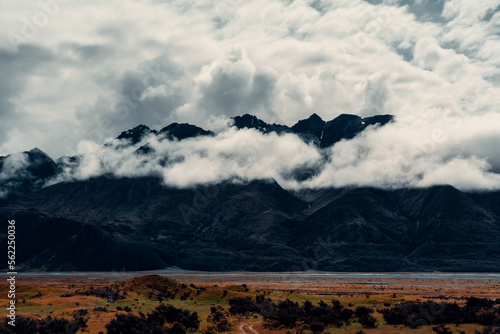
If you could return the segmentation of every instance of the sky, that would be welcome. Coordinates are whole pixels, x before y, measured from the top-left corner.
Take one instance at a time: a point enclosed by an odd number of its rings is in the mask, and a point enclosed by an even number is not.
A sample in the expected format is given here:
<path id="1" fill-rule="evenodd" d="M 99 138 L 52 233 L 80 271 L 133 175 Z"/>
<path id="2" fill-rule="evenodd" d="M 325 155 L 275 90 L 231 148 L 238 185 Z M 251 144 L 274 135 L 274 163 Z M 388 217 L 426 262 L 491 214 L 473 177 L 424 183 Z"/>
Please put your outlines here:
<path id="1" fill-rule="evenodd" d="M 253 178 L 263 175 L 277 179 L 288 187 L 331 185 L 425 186 L 448 183 L 464 189 L 500 189 L 500 103 L 500 0 L 337 0 L 267 0 L 263 1 L 143 0 L 78 1 L 74 0 L 11 0 L 0 3 L 0 156 L 37 147 L 54 158 L 88 153 L 88 168 L 77 173 L 80 177 L 97 175 L 107 168 L 124 171 L 125 152 L 113 162 L 102 163 L 108 153 L 100 144 L 141 123 L 158 130 L 172 122 L 187 122 L 218 132 L 211 143 L 194 140 L 169 148 L 184 156 L 184 162 L 167 171 L 154 169 L 164 177 L 165 182 L 179 185 L 220 180 L 228 173 Z M 327 152 L 321 152 L 288 136 L 264 136 L 249 131 L 243 139 L 227 126 L 228 117 L 250 113 L 266 121 L 290 125 L 315 113 L 327 121 L 343 113 L 365 116 L 380 114 L 394 114 L 397 122 L 384 127 L 371 129 L 353 140 L 339 143 Z M 320 175 L 302 185 L 282 177 L 292 166 L 324 164 Z M 245 139 L 258 154 L 243 155 L 232 142 Z M 233 169 L 221 171 L 221 156 L 227 156 L 226 165 L 239 160 Z M 201 162 L 211 167 L 201 172 L 194 167 Z M 192 155 L 192 151 L 209 152 L 208 158 L 202 154 Z M 265 160 L 255 157 L 275 155 Z"/>

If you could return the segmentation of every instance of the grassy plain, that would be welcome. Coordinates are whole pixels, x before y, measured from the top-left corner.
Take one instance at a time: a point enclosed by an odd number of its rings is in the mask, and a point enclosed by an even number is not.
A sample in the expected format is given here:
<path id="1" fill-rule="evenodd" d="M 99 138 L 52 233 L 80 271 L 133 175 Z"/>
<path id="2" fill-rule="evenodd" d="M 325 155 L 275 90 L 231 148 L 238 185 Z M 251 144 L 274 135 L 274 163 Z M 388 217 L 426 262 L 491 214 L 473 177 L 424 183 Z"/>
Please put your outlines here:
<path id="1" fill-rule="evenodd" d="M 321 301 L 329 302 L 333 299 L 339 300 L 343 305 L 353 309 L 358 306 L 366 306 L 381 309 L 397 303 L 435 301 L 465 303 L 465 297 L 474 297 L 500 299 L 500 281 L 484 279 L 470 280 L 463 279 L 449 280 L 437 279 L 339 278 L 267 277 L 239 276 L 235 277 L 199 276 L 175 276 L 175 281 L 157 276 L 141 276 L 137 277 L 123 276 L 104 278 L 73 276 L 24 276 L 19 276 L 16 283 L 17 314 L 41 318 L 48 316 L 72 318 L 76 311 L 84 309 L 88 310 L 88 325 L 87 332 L 93 333 L 106 332 L 104 326 L 119 312 L 126 312 L 117 309 L 129 307 L 134 314 L 149 312 L 160 304 L 157 296 L 162 296 L 163 302 L 182 308 L 198 312 L 201 320 L 201 328 L 205 327 L 211 306 L 218 305 L 228 308 L 228 300 L 234 297 L 254 297 L 263 293 L 274 302 L 286 299 L 299 302 L 310 301 L 314 303 Z M 374 312 L 379 326 L 375 329 L 363 329 L 359 323 L 355 322 L 345 328 L 328 328 L 326 332 L 333 333 L 356 333 L 362 330 L 366 333 L 434 333 L 431 325 L 411 329 L 407 327 L 387 325 L 380 313 Z M 280 330 L 264 328 L 261 315 L 249 315 L 245 316 L 233 316 L 233 333 L 240 333 L 276 333 L 286 333 L 286 329 Z M 8 286 L 3 281 L 0 285 L 0 314 L 5 315 L 9 300 L 7 296 Z M 474 324 L 457 325 L 453 324 L 448 326 L 455 332 L 473 333 L 483 326 Z M 111 291 L 124 298 L 113 301 L 96 293 L 102 291 Z M 106 311 L 100 311 L 99 306 L 103 307 Z"/>

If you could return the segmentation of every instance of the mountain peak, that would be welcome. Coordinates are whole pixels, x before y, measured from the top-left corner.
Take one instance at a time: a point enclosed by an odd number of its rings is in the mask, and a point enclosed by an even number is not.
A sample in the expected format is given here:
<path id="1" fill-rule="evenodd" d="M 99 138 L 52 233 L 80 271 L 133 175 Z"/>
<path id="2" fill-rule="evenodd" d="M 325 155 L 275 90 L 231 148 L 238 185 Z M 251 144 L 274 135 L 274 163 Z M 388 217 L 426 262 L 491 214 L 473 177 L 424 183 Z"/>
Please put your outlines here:
<path id="1" fill-rule="evenodd" d="M 203 130 L 205 129 L 186 123 L 172 123 L 159 131 L 158 134 L 165 134 L 166 138 L 171 140 L 175 139 L 180 140 L 196 137 L 203 136 L 214 136 L 215 134 L 211 131 Z"/>
<path id="2" fill-rule="evenodd" d="M 268 124 L 260 119 L 253 115 L 247 114 L 243 114 L 245 115 L 232 117 L 234 124 L 238 129 L 247 128 L 251 128 L 260 129 L 265 128 Z"/>
<path id="3" fill-rule="evenodd" d="M 315 113 L 314 113 L 307 119 L 312 120 L 319 120 L 323 121 L 323 120 L 320 116 Z"/>
<path id="4" fill-rule="evenodd" d="M 46 153 L 39 149 L 35 147 L 35 148 L 27 152 L 23 152 L 28 156 L 29 160 L 29 164 L 26 169 L 36 178 L 45 179 L 51 177 L 55 175 L 57 170 L 57 165 Z"/>
<path id="5" fill-rule="evenodd" d="M 394 116 L 392 115 L 387 114 L 383 115 L 377 115 L 369 117 L 363 118 L 362 120 L 366 125 L 370 125 L 379 124 L 383 126 L 384 125 L 393 121 L 394 121 Z"/>
<path id="6" fill-rule="evenodd" d="M 269 124 L 253 115 L 248 114 L 232 117 L 235 127 L 239 129 L 249 128 L 258 130 L 263 133 L 277 132 L 278 134 L 291 132 L 299 136 L 307 142 L 312 142 L 323 148 L 331 146 L 341 140 L 346 139 L 348 140 L 353 138 L 363 131 L 370 125 L 378 124 L 384 125 L 394 120 L 392 115 L 379 115 L 363 118 L 359 116 L 350 114 L 342 114 L 326 123 L 318 114 L 314 113 L 306 119 L 299 120 L 296 124 L 290 127 L 278 124 Z"/>
<path id="7" fill-rule="evenodd" d="M 147 126 L 142 124 L 123 132 L 115 139 L 126 139 L 131 141 L 133 145 L 138 143 L 139 142 L 146 136 L 152 133 L 156 135 L 156 130 L 152 130 Z"/>
<path id="8" fill-rule="evenodd" d="M 34 148 L 29 151 L 25 152 L 26 153 L 32 153 L 32 154 L 48 156 L 48 155 L 37 147 Z"/>
<path id="9" fill-rule="evenodd" d="M 293 127 L 292 125 L 292 131 L 297 134 L 301 134 L 307 137 L 313 136 L 315 140 L 316 139 L 321 140 L 322 135 L 325 124 L 321 117 L 314 113 L 309 118 L 298 121 Z"/>
<path id="10" fill-rule="evenodd" d="M 274 132 L 279 133 L 286 132 L 290 132 L 290 128 L 287 126 L 279 124 L 269 124 L 261 120 L 255 116 L 248 114 L 243 114 L 245 115 L 232 117 L 235 128 L 242 129 L 246 128 L 259 130 L 260 132 L 267 133 Z"/>
<path id="11" fill-rule="evenodd" d="M 393 120 L 393 115 L 379 115 L 363 118 L 359 116 L 350 114 L 342 114 L 330 121 L 326 122 L 321 140 L 321 147 L 329 147 L 344 139 L 348 140 L 353 138 L 365 130 L 370 125 L 378 124 L 383 126 Z"/>

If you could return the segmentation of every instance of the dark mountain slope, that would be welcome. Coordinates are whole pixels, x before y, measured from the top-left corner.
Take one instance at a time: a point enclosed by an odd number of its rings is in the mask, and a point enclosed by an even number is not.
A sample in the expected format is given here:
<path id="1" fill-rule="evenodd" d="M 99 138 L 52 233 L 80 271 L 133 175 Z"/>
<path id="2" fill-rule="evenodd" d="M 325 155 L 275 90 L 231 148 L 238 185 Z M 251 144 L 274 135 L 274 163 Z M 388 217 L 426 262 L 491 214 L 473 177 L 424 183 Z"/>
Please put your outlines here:
<path id="1" fill-rule="evenodd" d="M 117 257 L 121 252 L 130 252 L 129 247 L 136 249 L 134 259 L 126 268 L 140 270 L 176 265 L 187 268 L 208 269 L 243 269 L 254 264 L 254 256 L 244 262 L 244 252 L 253 253 L 257 242 L 258 247 L 277 245 L 277 238 L 289 240 L 284 223 L 295 217 L 299 217 L 307 205 L 284 190 L 276 182 L 256 181 L 241 185 L 228 184 L 192 189 L 174 189 L 162 186 L 158 179 L 106 179 L 102 178 L 83 182 L 63 183 L 42 189 L 12 203 L 7 207 L 0 209 L 0 214 L 9 216 L 19 222 L 19 233 L 25 236 L 17 242 L 24 254 L 31 254 L 23 262 L 26 267 L 38 268 L 44 262 L 44 268 L 52 270 L 69 269 L 90 270 L 92 262 L 88 259 L 82 262 L 82 256 L 77 252 L 80 246 L 84 252 L 93 252 L 97 249 L 113 247 L 100 261 L 98 266 L 108 266 L 111 270 L 123 261 Z M 275 260 L 281 256 L 278 248 L 272 257 L 259 263 L 259 268 L 274 266 L 290 259 Z M 44 228 L 54 235 L 53 242 L 39 237 Z M 54 224 L 67 224 L 65 228 L 54 228 Z M 140 258 L 152 259 L 143 263 L 138 262 Z M 221 257 L 229 259 L 220 263 Z M 37 248 L 33 245 L 44 245 Z"/>
<path id="2" fill-rule="evenodd" d="M 425 189 L 404 189 L 396 191 L 394 197 L 400 204 L 400 209 L 402 213 L 411 219 L 418 222 L 418 232 L 425 235 L 431 230 L 433 231 L 432 237 L 434 241 L 439 241 L 448 240 L 451 234 L 455 240 L 468 241 L 476 239 L 486 242 L 493 241 L 498 239 L 490 234 L 498 228 L 498 216 L 493 212 L 474 200 L 471 196 L 462 192 L 451 186 L 447 185 L 445 186 L 436 186 Z M 494 197 L 494 193 L 490 193 L 490 196 Z"/>
<path id="3" fill-rule="evenodd" d="M 100 227 L 96 224 L 86 223 L 60 218 L 49 217 L 33 213 L 16 214 L 16 233 L 24 236 L 16 242 L 17 263 L 22 267 L 35 268 L 39 270 L 57 271 L 71 271 L 75 270 L 92 271 L 100 271 L 123 270 L 145 268 L 160 268 L 177 257 L 177 253 L 168 247 L 160 247 L 155 244 L 126 238 L 122 238 Z M 31 224 L 18 223 L 27 221 Z"/>
<path id="4" fill-rule="evenodd" d="M 322 255 L 316 258 L 318 266 L 327 270 L 357 270 L 353 267 L 361 267 L 368 271 L 401 270 L 405 267 L 399 264 L 408 252 L 410 243 L 414 240 L 414 222 L 408 219 L 399 213 L 395 204 L 386 191 L 370 188 L 353 188 L 334 191 L 322 190 L 311 207 L 311 214 L 300 224 L 295 232 L 296 238 L 295 242 L 305 245 L 303 252 L 312 256 L 319 251 Z M 390 264 L 385 260 L 392 258 Z"/>
<path id="5" fill-rule="evenodd" d="M 319 144 L 323 136 L 323 132 L 326 122 L 321 119 L 318 115 L 314 114 L 307 119 L 301 120 L 297 122 L 293 127 L 292 125 L 292 131 L 296 134 L 303 138 L 307 142 L 312 140 L 315 144 Z"/>
<path id="6" fill-rule="evenodd" d="M 1 216 L 17 220 L 19 260 L 24 269 L 65 270 L 144 270 L 176 266 L 186 269 L 211 270 L 301 270 L 310 269 L 344 271 L 419 271 L 424 270 L 473 271 L 497 271 L 500 266 L 500 218 L 489 207 L 498 202 L 498 193 L 481 194 L 481 200 L 488 205 L 483 206 L 476 195 L 465 194 L 447 185 L 425 189 L 406 189 L 390 191 L 371 188 L 356 188 L 308 190 L 292 194 L 271 181 L 256 181 L 238 184 L 226 183 L 189 189 L 177 189 L 163 186 L 156 178 L 126 179 L 100 178 L 82 182 L 62 183 L 39 190 L 11 202 L 0 210 Z"/>
<path id="7" fill-rule="evenodd" d="M 500 191 L 492 192 L 485 191 L 481 192 L 472 192 L 467 195 L 477 203 L 480 203 L 482 207 L 486 208 L 497 216 L 500 216 Z"/>
<path id="8" fill-rule="evenodd" d="M 243 129 L 246 128 L 259 130 L 259 131 L 264 133 L 277 132 L 275 133 L 291 132 L 289 127 L 284 125 L 276 124 L 269 124 L 263 121 L 252 115 L 246 114 L 242 116 L 237 116 L 232 118 L 234 122 L 234 126 L 239 129 Z"/>
<path id="9" fill-rule="evenodd" d="M 57 171 L 57 164 L 46 154 L 37 148 L 22 153 L 18 153 L 17 158 L 12 155 L 4 157 L 0 157 L 0 195 L 5 191 L 6 197 L 11 198 L 25 194 L 40 188 L 44 181 L 55 175 Z"/>
<path id="10" fill-rule="evenodd" d="M 159 131 L 158 134 L 165 137 L 170 140 L 181 140 L 189 138 L 197 137 L 202 136 L 212 136 L 215 134 L 211 131 L 208 131 L 196 126 L 190 124 L 184 123 L 172 123 Z"/>
<path id="11" fill-rule="evenodd" d="M 152 130 L 148 127 L 144 125 L 140 125 L 138 126 L 123 132 L 116 138 L 119 139 L 125 139 L 129 140 L 132 145 L 134 145 L 141 141 L 143 138 L 150 134 L 157 134 L 157 130 Z"/>
<path id="12" fill-rule="evenodd" d="M 380 115 L 364 118 L 355 115 L 343 114 L 328 122 L 323 121 L 317 114 L 313 114 L 309 118 L 298 121 L 295 125 L 290 128 L 284 125 L 276 124 L 269 124 L 252 115 L 244 114 L 246 115 L 233 117 L 234 126 L 239 129 L 248 128 L 255 129 L 263 133 L 275 132 L 279 134 L 284 133 L 293 133 L 297 135 L 307 142 L 311 142 L 323 148 L 332 146 L 339 141 L 344 139 L 348 140 L 353 138 L 362 132 L 370 125 L 385 125 L 393 120 L 393 116 L 389 115 Z"/>
<path id="13" fill-rule="evenodd" d="M 487 267 L 497 271 L 500 267 L 497 262 L 500 257 L 500 220 L 498 215 L 489 208 L 490 202 L 496 202 L 496 206 L 500 205 L 498 192 L 493 192 L 485 196 L 484 203 L 476 200 L 473 195 L 464 193 L 450 186 L 436 186 L 426 189 L 403 189 L 395 192 L 395 197 L 400 204 L 401 212 L 417 223 L 417 238 L 418 242 L 410 255 L 416 263 L 420 263 L 424 266 L 433 266 L 449 271 L 453 271 L 462 266 L 469 267 L 471 271 L 483 270 Z"/>
<path id="14" fill-rule="evenodd" d="M 330 121 L 326 122 L 321 139 L 321 147 L 328 147 L 333 145 L 342 139 L 348 140 L 353 138 L 365 130 L 370 125 L 378 124 L 383 126 L 393 120 L 393 116 L 389 115 L 375 116 L 374 117 L 362 118 L 355 115 L 343 114 Z"/>
<path id="15" fill-rule="evenodd" d="M 292 192 L 269 180 L 213 184 L 187 189 L 180 189 L 166 186 L 157 178 L 121 178 L 105 177 L 76 182 L 61 183 L 40 189 L 45 183 L 64 169 L 70 169 L 80 164 L 80 157 L 60 158 L 58 167 L 44 152 L 36 149 L 22 154 L 0 158 L 0 192 L 10 195 L 0 203 L 0 215 L 7 218 L 0 222 L 0 229 L 6 230 L 7 219 L 15 219 L 18 239 L 19 262 L 23 269 L 50 270 L 130 270 L 158 269 L 173 266 L 189 269 L 208 270 L 304 270 L 311 269 L 341 271 L 498 271 L 500 267 L 500 192 L 464 193 L 450 186 L 435 186 L 430 188 L 389 190 L 370 188 L 311 189 Z M 383 125 L 392 121 L 392 116 L 386 115 L 363 118 L 352 115 L 342 115 L 327 123 L 315 114 L 291 127 L 266 123 L 250 115 L 233 118 L 236 128 L 252 128 L 265 133 L 295 133 L 305 141 L 326 148 L 341 140 L 350 140 L 372 125 Z M 116 146 L 108 142 L 108 147 L 121 149 L 125 146 L 138 143 L 147 135 L 157 135 L 162 140 L 182 140 L 195 137 L 214 136 L 211 132 L 192 125 L 174 123 L 157 132 L 143 125 L 122 133 L 118 138 L 129 141 Z M 321 166 L 292 170 L 289 175 L 299 180 L 313 176 Z M 153 149 L 146 144 L 133 154 L 150 154 Z"/>

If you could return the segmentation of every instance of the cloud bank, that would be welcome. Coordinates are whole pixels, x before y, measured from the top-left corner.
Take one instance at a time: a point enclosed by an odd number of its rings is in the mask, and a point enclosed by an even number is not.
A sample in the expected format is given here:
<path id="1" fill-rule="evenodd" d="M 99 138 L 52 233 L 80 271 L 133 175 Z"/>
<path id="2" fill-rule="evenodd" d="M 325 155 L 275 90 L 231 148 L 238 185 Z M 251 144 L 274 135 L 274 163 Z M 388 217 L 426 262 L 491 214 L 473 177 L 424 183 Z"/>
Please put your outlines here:
<path id="1" fill-rule="evenodd" d="M 36 146 L 54 157 L 86 153 L 82 167 L 70 177 L 87 177 L 107 170 L 122 175 L 151 172 L 164 178 L 166 182 L 179 185 L 237 177 L 271 177 L 290 188 L 332 185 L 425 186 L 440 183 L 449 183 L 465 189 L 499 189 L 500 153 L 495 150 L 500 142 L 499 102 L 500 54 L 500 1 L 431 0 L 381 0 L 325 1 L 319 0 L 196 1 L 192 0 L 98 1 L 43 0 L 39 2 L 20 0 L 0 10 L 0 76 L 5 79 L 0 86 L 0 155 L 28 150 Z M 251 113 L 267 121 L 290 125 L 315 112 L 327 121 L 343 113 L 362 115 L 394 114 L 397 123 L 367 131 L 353 140 L 339 143 L 329 150 L 321 151 L 290 136 L 262 135 L 251 131 L 235 132 L 225 126 L 228 116 Z M 158 151 L 180 161 L 168 165 L 159 157 L 136 157 L 131 148 L 111 152 L 101 145 L 124 130 L 142 124 L 156 128 L 174 121 L 187 122 L 218 131 L 215 138 L 174 143 L 156 143 Z M 315 177 L 299 182 L 288 177 L 300 166 L 318 171 Z M 238 150 L 237 141 L 260 143 L 247 154 Z"/>
<path id="2" fill-rule="evenodd" d="M 127 140 L 110 139 L 103 146 L 90 141 L 81 142 L 79 148 L 82 153 L 77 162 L 68 158 L 62 158 L 64 172 L 48 184 L 64 181 L 84 180 L 105 175 L 112 175 L 116 177 L 134 177 L 155 176 L 161 178 L 166 185 L 184 188 L 202 184 L 229 181 L 238 182 L 259 179 L 273 179 L 286 189 L 294 189 L 357 186 L 372 186 L 384 188 L 427 187 L 438 184 L 450 184 L 462 190 L 500 190 L 500 179 L 497 146 L 491 143 L 500 143 L 496 125 L 500 120 L 500 115 L 493 114 L 482 117 L 469 118 L 467 124 L 461 124 L 462 118 L 454 119 L 455 124 L 450 124 L 450 118 L 440 118 L 434 121 L 435 128 L 429 134 L 426 124 L 414 127 L 414 131 L 409 134 L 403 121 L 390 123 L 382 127 L 377 125 L 371 126 L 351 140 L 343 140 L 330 147 L 321 149 L 316 145 L 290 133 L 280 134 L 273 132 L 265 134 L 254 129 L 237 129 L 232 126 L 227 126 L 214 136 L 204 136 L 180 140 L 170 140 L 151 134 L 132 146 Z M 467 139 L 461 135 L 465 128 L 470 135 Z"/>

